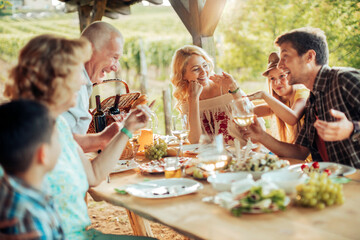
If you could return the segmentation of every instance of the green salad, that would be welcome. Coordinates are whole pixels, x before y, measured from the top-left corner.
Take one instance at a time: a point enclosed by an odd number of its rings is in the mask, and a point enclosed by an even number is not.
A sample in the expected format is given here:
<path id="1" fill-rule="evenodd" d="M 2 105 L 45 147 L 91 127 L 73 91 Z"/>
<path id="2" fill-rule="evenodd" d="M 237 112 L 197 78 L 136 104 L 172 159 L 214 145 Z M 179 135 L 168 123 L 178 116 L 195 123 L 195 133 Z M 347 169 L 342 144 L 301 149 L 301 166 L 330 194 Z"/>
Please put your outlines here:
<path id="1" fill-rule="evenodd" d="M 239 204 L 231 209 L 231 213 L 235 216 L 241 216 L 242 213 L 265 213 L 272 212 L 280 210 L 284 210 L 289 203 L 289 199 L 285 194 L 284 190 L 280 189 L 274 189 L 270 191 L 267 195 L 263 193 L 263 189 L 262 186 L 253 186 L 248 192 L 244 193 L 239 201 Z"/>

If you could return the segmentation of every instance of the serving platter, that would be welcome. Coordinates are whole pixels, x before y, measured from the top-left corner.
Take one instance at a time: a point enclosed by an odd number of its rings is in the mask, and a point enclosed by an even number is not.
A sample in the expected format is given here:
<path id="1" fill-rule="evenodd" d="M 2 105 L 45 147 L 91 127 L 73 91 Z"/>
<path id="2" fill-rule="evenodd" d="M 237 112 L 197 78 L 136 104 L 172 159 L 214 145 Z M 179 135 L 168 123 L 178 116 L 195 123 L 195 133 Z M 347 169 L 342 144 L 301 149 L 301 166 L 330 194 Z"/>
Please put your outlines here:
<path id="1" fill-rule="evenodd" d="M 319 168 L 320 172 L 324 171 L 326 169 L 330 169 L 332 174 L 330 175 L 333 176 L 345 176 L 353 174 L 356 172 L 356 169 L 352 167 L 346 165 L 330 162 L 319 162 Z M 285 168 L 291 171 L 302 172 L 301 166 L 304 164 L 298 164 L 294 165 L 291 165 Z M 310 167 L 313 163 L 304 163 Z"/>

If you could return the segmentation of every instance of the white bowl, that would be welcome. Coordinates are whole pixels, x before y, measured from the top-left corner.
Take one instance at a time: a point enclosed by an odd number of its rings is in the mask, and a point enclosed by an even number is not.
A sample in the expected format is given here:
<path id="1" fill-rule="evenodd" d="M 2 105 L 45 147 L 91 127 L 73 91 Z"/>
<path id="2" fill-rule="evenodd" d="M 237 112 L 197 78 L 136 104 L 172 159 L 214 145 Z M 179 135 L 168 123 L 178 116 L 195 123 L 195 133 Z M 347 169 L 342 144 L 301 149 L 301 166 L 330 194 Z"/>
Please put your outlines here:
<path id="1" fill-rule="evenodd" d="M 275 183 L 279 188 L 284 189 L 287 194 L 291 194 L 296 192 L 296 186 L 305 182 L 305 181 L 308 177 L 307 175 L 299 172 L 293 172 L 282 170 L 284 171 L 276 171 L 264 173 L 261 177 L 263 180 Z"/>
<path id="2" fill-rule="evenodd" d="M 218 191 L 230 191 L 232 183 L 233 183 L 240 180 L 248 179 L 252 179 L 252 175 L 248 173 L 242 172 L 232 172 L 230 173 L 218 173 L 207 178 L 207 181 L 212 184 L 213 188 L 217 190 Z"/>

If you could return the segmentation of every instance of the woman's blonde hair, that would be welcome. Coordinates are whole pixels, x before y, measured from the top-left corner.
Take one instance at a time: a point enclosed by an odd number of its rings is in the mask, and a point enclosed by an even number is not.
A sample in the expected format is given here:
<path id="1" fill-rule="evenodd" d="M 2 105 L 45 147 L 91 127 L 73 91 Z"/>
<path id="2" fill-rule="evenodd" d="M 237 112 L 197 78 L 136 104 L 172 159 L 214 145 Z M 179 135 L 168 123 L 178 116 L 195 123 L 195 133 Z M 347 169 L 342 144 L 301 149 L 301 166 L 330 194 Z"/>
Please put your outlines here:
<path id="1" fill-rule="evenodd" d="M 201 48 L 193 45 L 186 45 L 176 50 L 176 51 L 172 59 L 171 68 L 171 81 L 174 87 L 173 96 L 177 100 L 176 107 L 180 110 L 180 105 L 187 101 L 188 95 L 188 87 L 189 83 L 184 78 L 184 76 L 189 58 L 193 55 L 197 55 L 202 57 L 209 64 L 209 68 L 210 72 L 213 72 L 214 66 L 213 62 L 209 55 Z"/>
<path id="2" fill-rule="evenodd" d="M 87 39 L 67 39 L 61 36 L 49 35 L 41 35 L 32 39 L 21 49 L 17 65 L 10 71 L 10 77 L 13 81 L 6 86 L 5 95 L 13 99 L 18 99 L 22 98 L 35 100 L 43 103 L 49 106 L 59 106 L 68 100 L 69 96 L 73 94 L 75 90 L 76 83 L 67 79 L 79 65 L 84 63 L 90 59 L 92 52 L 91 45 Z"/>

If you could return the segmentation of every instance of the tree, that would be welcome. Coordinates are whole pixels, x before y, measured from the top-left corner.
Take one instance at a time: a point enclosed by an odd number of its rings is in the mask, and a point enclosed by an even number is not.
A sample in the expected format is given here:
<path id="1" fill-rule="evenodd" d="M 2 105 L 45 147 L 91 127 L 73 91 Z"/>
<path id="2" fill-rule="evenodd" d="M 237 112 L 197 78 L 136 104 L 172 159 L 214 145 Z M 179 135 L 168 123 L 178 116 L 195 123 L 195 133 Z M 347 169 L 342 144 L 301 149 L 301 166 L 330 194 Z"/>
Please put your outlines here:
<path id="1" fill-rule="evenodd" d="M 323 30 L 327 36 L 330 54 L 330 65 L 345 66 L 360 68 L 360 32 L 359 28 L 360 16 L 360 5 L 359 1 L 351 0 L 305 0 L 301 1 L 293 0 L 242 0 L 236 1 L 234 0 L 229 2 L 218 30 L 224 35 L 223 55 L 219 60 L 219 66 L 231 72 L 241 80 L 245 80 L 261 79 L 261 73 L 266 67 L 268 54 L 272 51 L 278 50 L 274 45 L 274 41 L 277 36 L 292 29 L 307 26 L 317 27 Z"/>

